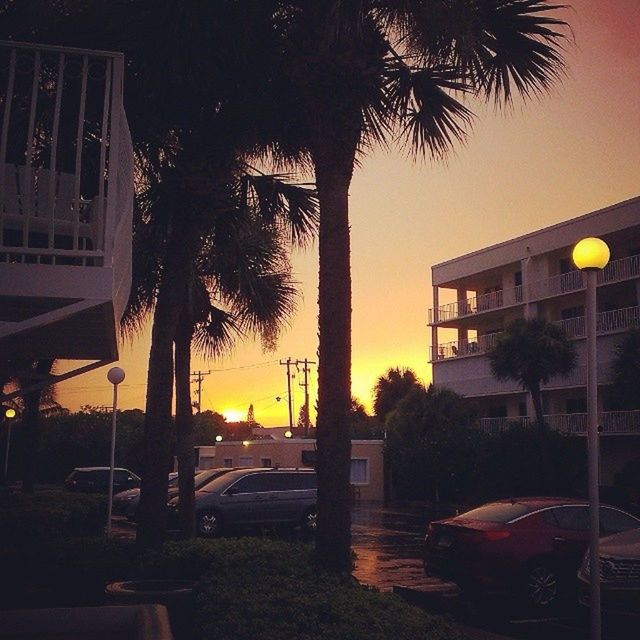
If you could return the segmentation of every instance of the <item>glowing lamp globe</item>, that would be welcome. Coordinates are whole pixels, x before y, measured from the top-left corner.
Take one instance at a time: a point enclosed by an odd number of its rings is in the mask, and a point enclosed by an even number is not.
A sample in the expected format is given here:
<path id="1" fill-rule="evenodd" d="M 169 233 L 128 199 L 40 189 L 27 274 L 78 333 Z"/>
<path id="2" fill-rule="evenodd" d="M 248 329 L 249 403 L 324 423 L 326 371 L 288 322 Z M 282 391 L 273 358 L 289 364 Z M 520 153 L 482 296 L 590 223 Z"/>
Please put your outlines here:
<path id="1" fill-rule="evenodd" d="M 10 408 L 6 408 L 4 412 L 4 416 L 5 418 L 10 420 L 15 418 L 17 414 L 15 409 L 8 407 Z"/>
<path id="2" fill-rule="evenodd" d="M 121 383 L 125 378 L 125 372 L 122 368 L 118 367 L 113 367 L 107 372 L 107 377 L 110 383 L 117 385 Z"/>
<path id="3" fill-rule="evenodd" d="M 220 435 L 216 435 L 215 440 L 217 442 L 221 442 L 223 439 L 224 438 Z"/>
<path id="4" fill-rule="evenodd" d="M 293 435 L 291 431 L 289 430 L 287 430 L 284 434 L 285 438 L 292 438 Z"/>
<path id="5" fill-rule="evenodd" d="M 572 255 L 573 261 L 577 268 L 581 270 L 596 269 L 603 269 L 609 261 L 610 255 L 610 251 L 608 246 L 603 240 L 593 237 L 589 237 L 581 240 L 575 245 Z"/>

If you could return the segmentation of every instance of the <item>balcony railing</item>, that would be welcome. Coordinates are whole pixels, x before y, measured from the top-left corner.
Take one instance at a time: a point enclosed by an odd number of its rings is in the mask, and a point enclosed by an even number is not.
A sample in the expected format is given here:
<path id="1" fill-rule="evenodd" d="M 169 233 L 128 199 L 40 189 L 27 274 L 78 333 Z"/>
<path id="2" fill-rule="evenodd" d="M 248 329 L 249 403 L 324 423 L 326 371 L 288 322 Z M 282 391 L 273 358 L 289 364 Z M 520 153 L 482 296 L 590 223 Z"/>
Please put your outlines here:
<path id="1" fill-rule="evenodd" d="M 551 297 L 584 289 L 585 282 L 581 271 L 577 270 L 558 275 L 532 283 L 531 288 L 531 299 L 536 300 Z M 613 283 L 640 276 L 640 255 L 635 255 L 611 261 L 603 270 L 598 273 L 598 285 Z"/>
<path id="2" fill-rule="evenodd" d="M 478 336 L 477 340 L 459 340 L 441 344 L 435 349 L 431 346 L 431 361 L 488 353 L 495 345 L 497 338 L 501 332 L 488 334 Z"/>
<path id="3" fill-rule="evenodd" d="M 34 263 L 70 265 L 111 266 L 114 252 L 114 238 L 124 226 L 129 237 L 133 171 L 130 136 L 122 104 L 122 88 L 124 64 L 122 54 L 0 41 L 0 261 L 11 263 Z"/>
<path id="4" fill-rule="evenodd" d="M 507 306 L 521 303 L 523 299 L 523 290 L 521 285 L 513 288 L 496 291 L 463 300 L 459 300 L 455 302 L 440 306 L 438 308 L 429 310 L 429 323 L 434 324 L 489 311 Z"/>
<path id="5" fill-rule="evenodd" d="M 627 329 L 640 327 L 640 306 L 634 306 L 621 309 L 604 312 L 597 314 L 596 324 L 597 334 L 601 335 Z M 585 320 L 584 316 L 559 321 L 555 323 L 563 328 L 570 338 L 580 338 L 585 336 Z"/>
<path id="6" fill-rule="evenodd" d="M 601 435 L 631 435 L 640 434 L 640 410 L 629 411 L 599 412 L 598 417 L 598 423 L 601 428 Z M 585 435 L 587 427 L 587 414 L 583 413 L 565 414 L 544 415 L 545 422 L 550 429 L 571 435 Z M 483 418 L 478 421 L 479 427 L 488 433 L 495 434 L 510 428 L 521 426 L 535 427 L 535 419 L 530 417 L 515 417 L 513 418 Z"/>

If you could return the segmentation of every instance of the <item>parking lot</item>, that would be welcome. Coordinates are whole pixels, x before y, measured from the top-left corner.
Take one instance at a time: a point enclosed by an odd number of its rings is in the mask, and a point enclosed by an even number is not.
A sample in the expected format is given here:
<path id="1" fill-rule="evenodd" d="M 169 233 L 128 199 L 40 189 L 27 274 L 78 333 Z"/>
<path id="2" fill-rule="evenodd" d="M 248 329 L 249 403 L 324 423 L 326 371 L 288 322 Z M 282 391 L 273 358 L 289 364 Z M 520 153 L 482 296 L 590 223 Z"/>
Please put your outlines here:
<path id="1" fill-rule="evenodd" d="M 357 557 L 354 575 L 362 582 L 386 591 L 394 590 L 408 600 L 429 610 L 451 616 L 471 638 L 489 640 L 508 638 L 527 640 L 585 640 L 589 638 L 587 613 L 576 606 L 568 605 L 547 619 L 534 618 L 504 603 L 480 603 L 469 601 L 454 585 L 425 576 L 422 561 L 422 543 L 427 523 L 437 516 L 426 505 L 398 505 L 360 504 L 355 506 L 352 515 L 352 532 L 353 548 Z M 603 620 L 603 640 L 630 640 L 639 636 L 640 628 L 637 619 Z"/>
<path id="2" fill-rule="evenodd" d="M 454 584 L 425 576 L 422 560 L 422 542 L 428 521 L 438 517 L 427 505 L 415 504 L 382 505 L 378 503 L 357 503 L 352 510 L 352 546 L 356 557 L 354 575 L 361 583 L 373 586 L 383 591 L 395 591 L 405 599 L 430 611 L 450 616 L 471 640 L 588 640 L 588 615 L 576 607 L 569 606 L 549 618 L 533 618 L 503 603 L 479 603 L 467 600 Z M 603 620 L 603 640 L 634 640 L 640 631 L 637 620 Z M 135 534 L 135 526 L 119 518 L 114 525 L 114 534 L 129 537 Z"/>

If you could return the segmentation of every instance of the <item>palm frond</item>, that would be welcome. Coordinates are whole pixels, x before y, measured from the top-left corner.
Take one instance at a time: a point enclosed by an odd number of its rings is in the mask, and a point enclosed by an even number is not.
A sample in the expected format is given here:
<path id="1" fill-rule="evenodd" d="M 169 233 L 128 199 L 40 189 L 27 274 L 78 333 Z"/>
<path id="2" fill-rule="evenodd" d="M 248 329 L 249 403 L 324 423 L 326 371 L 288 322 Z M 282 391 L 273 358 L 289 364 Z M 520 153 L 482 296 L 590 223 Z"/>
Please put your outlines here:
<path id="1" fill-rule="evenodd" d="M 226 311 L 214 305 L 210 305 L 204 318 L 195 324 L 192 342 L 194 348 L 208 358 L 217 358 L 229 352 L 235 344 L 238 337 L 243 337 L 243 331 L 234 314 Z"/>
<path id="2" fill-rule="evenodd" d="M 396 61 L 390 65 L 388 86 L 389 98 L 395 109 L 399 120 L 403 125 L 401 136 L 415 154 L 428 152 L 432 157 L 440 158 L 444 156 L 456 142 L 464 142 L 466 138 L 465 127 L 471 123 L 473 116 L 472 112 L 448 92 L 468 92 L 471 86 L 460 78 L 456 70 L 447 67 L 413 70 L 401 62 Z"/>

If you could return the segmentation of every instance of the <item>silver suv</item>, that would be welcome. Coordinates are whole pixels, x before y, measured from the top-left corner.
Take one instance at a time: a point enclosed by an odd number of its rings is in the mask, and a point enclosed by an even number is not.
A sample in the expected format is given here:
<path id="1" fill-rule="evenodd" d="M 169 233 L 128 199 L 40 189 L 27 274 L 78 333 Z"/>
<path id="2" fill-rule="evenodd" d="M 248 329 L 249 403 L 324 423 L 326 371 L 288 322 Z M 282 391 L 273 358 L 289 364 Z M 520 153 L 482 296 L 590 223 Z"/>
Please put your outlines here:
<path id="1" fill-rule="evenodd" d="M 317 480 L 315 471 L 311 469 L 281 469 L 250 468 L 231 471 L 217 478 L 195 493 L 196 522 L 198 533 L 203 536 L 214 536 L 224 528 L 285 524 L 295 526 L 299 525 L 308 532 L 315 532 L 316 524 Z M 170 501 L 169 506 L 172 511 L 177 511 L 178 503 L 177 498 Z"/>

